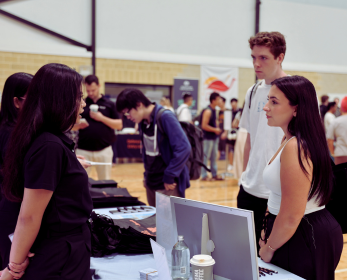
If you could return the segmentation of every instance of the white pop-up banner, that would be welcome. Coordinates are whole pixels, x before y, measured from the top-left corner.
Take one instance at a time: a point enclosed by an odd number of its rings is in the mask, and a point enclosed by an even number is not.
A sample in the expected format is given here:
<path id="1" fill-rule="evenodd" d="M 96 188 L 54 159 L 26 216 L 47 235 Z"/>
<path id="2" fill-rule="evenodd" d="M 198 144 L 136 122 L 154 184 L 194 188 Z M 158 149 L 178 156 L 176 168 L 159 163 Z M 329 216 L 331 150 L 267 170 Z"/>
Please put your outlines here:
<path id="1" fill-rule="evenodd" d="M 209 101 L 210 94 L 213 92 L 217 92 L 226 99 L 226 108 L 231 108 L 230 101 L 233 98 L 238 98 L 238 83 L 239 79 L 238 68 L 234 67 L 219 67 L 205 66 L 201 66 L 201 87 L 199 101 L 199 108 L 202 109 L 208 106 L 210 102 Z"/>

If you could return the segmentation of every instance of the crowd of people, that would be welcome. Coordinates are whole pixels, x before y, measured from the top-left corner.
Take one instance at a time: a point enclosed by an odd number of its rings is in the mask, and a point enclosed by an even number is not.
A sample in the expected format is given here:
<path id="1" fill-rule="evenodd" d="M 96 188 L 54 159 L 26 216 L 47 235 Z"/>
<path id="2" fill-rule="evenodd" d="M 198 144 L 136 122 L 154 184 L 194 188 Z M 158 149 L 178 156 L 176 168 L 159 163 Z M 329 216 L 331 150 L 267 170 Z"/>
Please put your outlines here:
<path id="1" fill-rule="evenodd" d="M 99 79 L 93 75 L 87 76 L 84 81 L 88 97 L 83 100 L 83 77 L 74 70 L 64 65 L 52 63 L 42 66 L 35 75 L 16 73 L 7 79 L 3 91 L 0 116 L 0 183 L 1 187 L 0 208 L 0 249 L 1 279 L 91 279 L 89 269 L 90 263 L 91 237 L 87 222 L 92 210 L 92 202 L 88 187 L 88 178 L 91 162 L 112 163 L 113 152 L 111 146 L 115 139 L 114 130 L 123 128 L 120 114 L 137 124 L 142 142 L 142 153 L 145 172 L 143 182 L 149 205 L 155 206 L 155 193 L 184 197 L 185 191 L 190 185 L 190 176 L 187 164 L 192 152 L 192 147 L 180 123 L 185 122 L 193 125 L 193 119 L 189 108 L 194 100 L 190 94 L 183 95 L 183 104 L 174 112 L 166 97 L 162 101 L 162 105 L 151 102 L 140 90 L 131 88 L 122 90 L 115 104 L 100 94 Z M 209 106 L 202 110 L 199 124 L 203 132 L 204 165 L 210 165 L 211 179 L 205 168 L 201 168 L 201 181 L 224 180 L 217 172 L 218 149 L 222 155 L 228 145 L 229 170 L 233 169 L 240 182 L 237 204 L 239 208 L 253 211 L 259 256 L 266 262 L 270 262 L 308 280 L 334 279 L 334 272 L 342 254 L 343 242 L 341 227 L 325 207 L 330 199 L 333 189 L 332 159 L 338 164 L 347 162 L 347 97 L 329 102 L 329 96 L 323 96 L 320 108 L 313 83 L 303 77 L 286 75 L 281 66 L 286 54 L 286 40 L 280 32 L 262 32 L 248 39 L 255 72 L 259 81 L 248 89 L 243 108 L 239 108 L 237 99 L 230 100 L 232 110 L 232 130 L 224 131 L 225 98 L 216 92 L 211 93 Z M 98 179 L 110 179 L 111 167 L 97 168 Z M 217 115 L 216 107 L 221 109 Z"/>

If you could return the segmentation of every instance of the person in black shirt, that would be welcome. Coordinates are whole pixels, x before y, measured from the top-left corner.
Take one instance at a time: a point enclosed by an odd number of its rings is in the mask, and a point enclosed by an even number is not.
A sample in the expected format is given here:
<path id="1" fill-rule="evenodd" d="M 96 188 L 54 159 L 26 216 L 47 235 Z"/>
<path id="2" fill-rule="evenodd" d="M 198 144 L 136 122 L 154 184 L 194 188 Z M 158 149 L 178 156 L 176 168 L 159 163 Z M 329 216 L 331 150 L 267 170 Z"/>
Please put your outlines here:
<path id="1" fill-rule="evenodd" d="M 115 107 L 115 103 L 100 94 L 100 87 L 98 78 L 94 75 L 90 75 L 85 78 L 85 83 L 88 96 L 85 101 L 87 105 L 84 112 L 82 113 L 82 117 L 88 122 L 89 126 L 79 130 L 79 136 L 77 154 L 85 157 L 87 160 L 95 162 L 103 162 L 112 163 L 113 156 L 112 143 L 116 141 L 115 129 L 122 130 L 122 121 L 119 116 Z M 111 176 L 111 165 L 102 165 L 98 166 L 95 166 L 99 180 L 108 180 Z M 96 112 L 89 109 L 91 105 L 97 107 Z M 92 168 L 88 168 L 86 173 L 90 174 Z"/>
<path id="2" fill-rule="evenodd" d="M 18 112 L 22 106 L 25 99 L 25 94 L 32 79 L 32 75 L 25 73 L 15 73 L 6 80 L 2 95 L 0 116 L 0 191 L 3 180 L 2 170 L 9 137 L 16 123 Z M 9 235 L 13 233 L 15 229 L 17 219 L 19 214 L 20 206 L 20 202 L 12 202 L 1 196 L 1 190 L 0 192 L 0 266 L 0 270 L 4 269 L 9 262 L 11 243 Z M 21 268 L 22 270 L 26 268 Z"/>
<path id="3" fill-rule="evenodd" d="M 223 97 L 221 97 L 221 101 L 219 106 L 220 108 L 220 110 L 218 116 L 218 125 L 222 132 L 220 135 L 218 146 L 218 158 L 219 160 L 223 160 L 225 159 L 226 141 L 226 137 L 224 137 L 226 133 L 225 134 L 224 127 L 224 112 L 226 108 L 225 105 L 226 99 Z"/>
<path id="4" fill-rule="evenodd" d="M 13 279 L 9 272 L 8 268 L 13 269 L 14 264 L 23 263 L 29 251 L 35 253 L 22 279 L 27 280 L 79 279 L 84 280 L 91 280 L 90 269 L 90 257 L 91 239 L 87 221 L 92 210 L 92 202 L 88 187 L 88 177 L 85 170 L 77 159 L 74 150 L 74 143 L 64 133 L 72 128 L 75 123 L 80 120 L 85 103 L 82 97 L 82 76 L 72 69 L 64 65 L 51 63 L 41 67 L 33 78 L 28 90 L 24 104 L 15 127 L 10 138 L 4 164 L 3 193 L 8 200 L 21 202 L 21 207 L 12 243 L 10 255 L 10 262 L 2 273 L 1 280 Z"/>
<path id="5" fill-rule="evenodd" d="M 320 114 L 322 121 L 324 124 L 324 120 L 325 114 L 326 114 L 328 110 L 329 96 L 325 95 L 324 95 L 322 96 L 321 97 Z"/>
<path id="6" fill-rule="evenodd" d="M 236 139 L 232 139 L 234 140 L 230 140 L 228 144 L 229 144 L 229 158 L 228 171 L 231 171 L 233 168 L 233 161 L 234 149 L 236 141 Z M 237 114 L 240 110 L 240 109 L 238 106 L 238 101 L 236 98 L 232 98 L 230 102 L 232 110 L 232 118 L 231 122 L 233 123 L 234 120 Z"/>

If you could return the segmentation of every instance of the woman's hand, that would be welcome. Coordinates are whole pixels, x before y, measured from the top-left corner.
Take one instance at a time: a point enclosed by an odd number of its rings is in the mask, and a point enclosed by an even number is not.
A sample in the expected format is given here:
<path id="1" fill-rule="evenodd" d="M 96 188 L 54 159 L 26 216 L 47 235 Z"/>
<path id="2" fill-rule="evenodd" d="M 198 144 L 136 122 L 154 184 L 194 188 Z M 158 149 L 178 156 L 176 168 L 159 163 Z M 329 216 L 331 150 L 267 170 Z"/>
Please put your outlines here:
<path id="1" fill-rule="evenodd" d="M 85 157 L 81 155 L 76 155 L 77 158 L 81 164 L 85 169 L 91 166 L 88 162 L 87 164 Z"/>
<path id="2" fill-rule="evenodd" d="M 264 246 L 260 249 L 259 254 L 260 257 L 264 262 L 269 263 L 272 259 L 275 251 L 270 249 L 269 246 Z"/>
<path id="3" fill-rule="evenodd" d="M 29 258 L 34 256 L 34 254 L 29 252 L 27 257 L 23 263 L 21 264 L 10 263 L 9 266 L 11 270 L 11 271 L 8 272 L 13 276 L 14 279 L 19 279 L 23 276 L 25 271 L 29 264 Z"/>
<path id="4" fill-rule="evenodd" d="M 1 275 L 0 280 L 12 280 L 14 279 L 12 275 L 10 274 L 8 269 L 6 268 L 2 271 Z"/>
<path id="5" fill-rule="evenodd" d="M 228 131 L 224 131 L 221 135 L 221 139 L 224 140 L 228 137 L 227 136 Z"/>

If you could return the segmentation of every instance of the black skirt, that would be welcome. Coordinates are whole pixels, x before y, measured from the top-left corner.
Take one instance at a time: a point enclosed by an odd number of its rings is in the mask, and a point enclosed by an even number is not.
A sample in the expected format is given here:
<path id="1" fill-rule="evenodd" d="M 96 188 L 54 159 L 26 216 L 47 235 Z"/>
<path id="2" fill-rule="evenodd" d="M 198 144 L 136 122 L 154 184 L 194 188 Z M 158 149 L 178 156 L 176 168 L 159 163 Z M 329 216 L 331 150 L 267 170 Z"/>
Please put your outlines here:
<path id="1" fill-rule="evenodd" d="M 21 203 L 17 203 L 8 201 L 7 199 L 3 197 L 0 202 L 0 265 L 0 270 L 4 269 L 9 263 L 9 258 L 11 247 L 11 242 L 9 238 L 10 234 L 14 233 L 16 226 L 19 213 L 21 205 Z"/>
<path id="2" fill-rule="evenodd" d="M 342 253 L 343 245 L 343 237 L 341 227 L 327 209 L 323 209 L 318 211 L 305 215 L 301 221 L 295 233 L 283 246 L 276 250 L 272 259 L 271 263 L 297 275 L 307 280 L 330 280 L 335 279 L 334 272 L 339 262 Z M 265 237 L 268 238 L 271 232 L 276 216 L 269 213 L 266 219 L 266 233 Z"/>
<path id="3" fill-rule="evenodd" d="M 81 229 L 80 232 L 68 233 L 62 236 L 56 236 L 54 235 L 46 237 L 45 234 L 42 234 L 41 230 L 32 248 L 35 254 L 30 263 L 24 275 L 21 279 L 26 280 L 91 280 L 90 266 L 91 248 L 91 240 L 90 231 L 86 223 Z"/>

